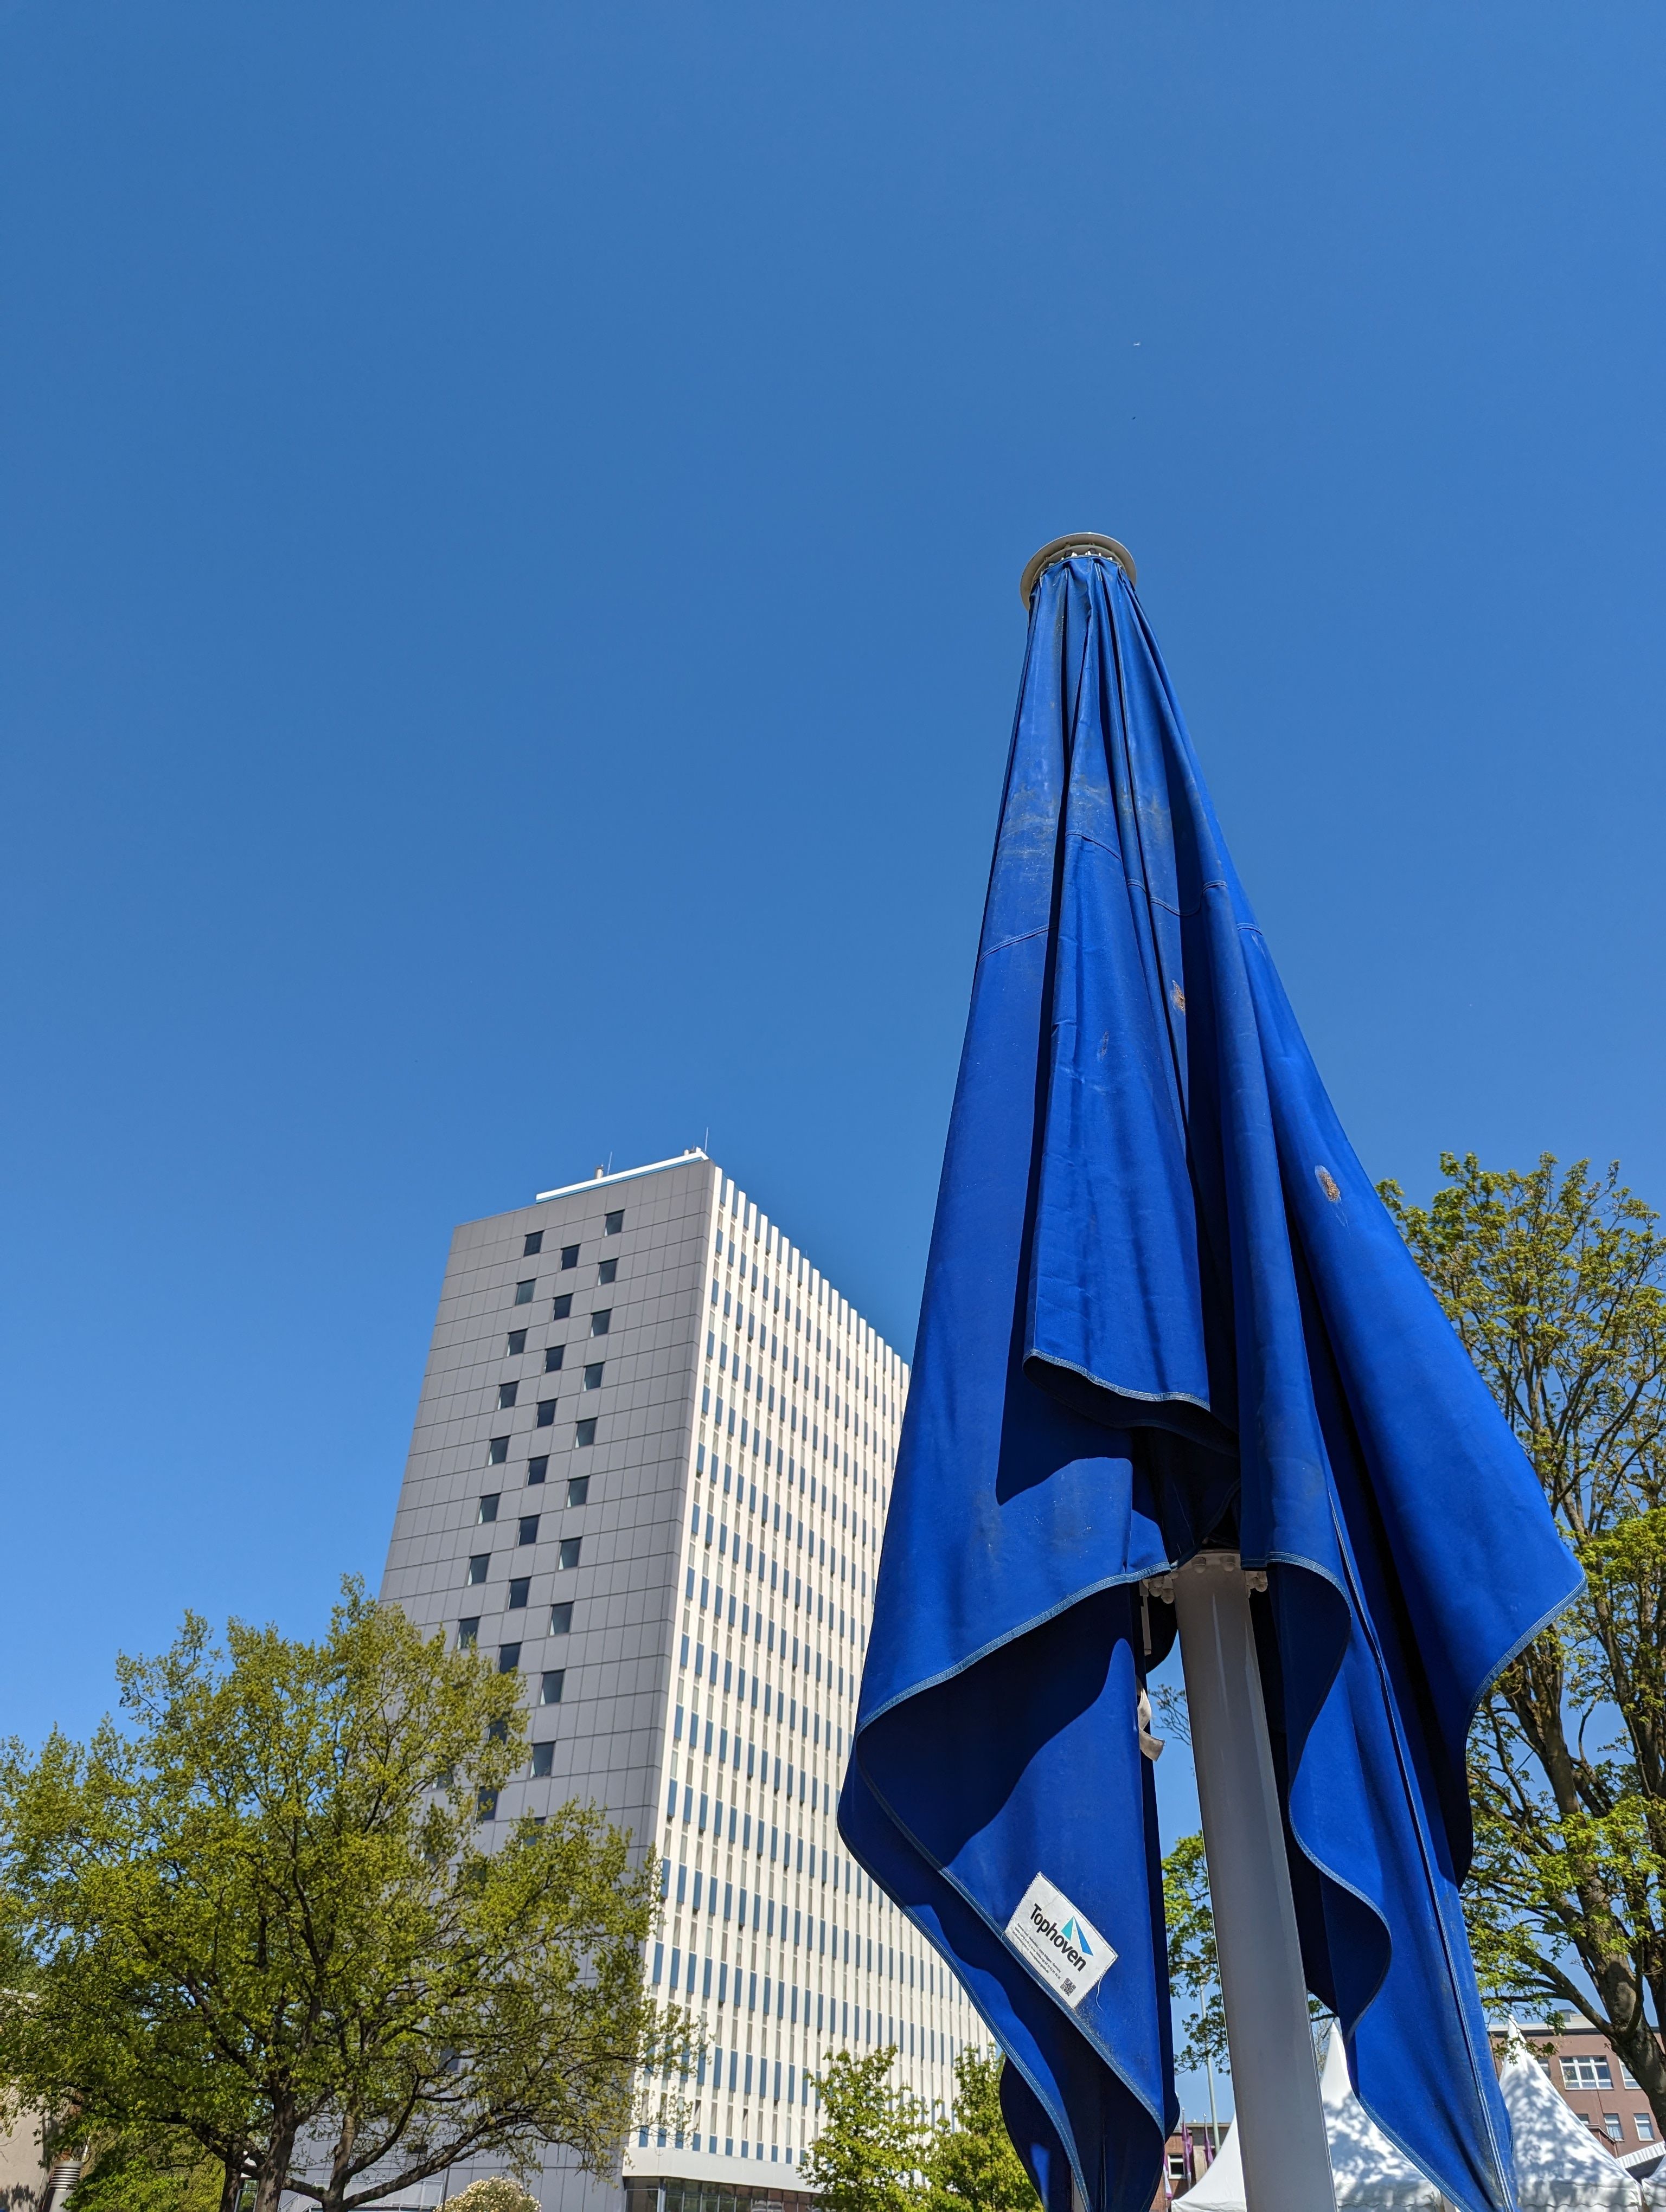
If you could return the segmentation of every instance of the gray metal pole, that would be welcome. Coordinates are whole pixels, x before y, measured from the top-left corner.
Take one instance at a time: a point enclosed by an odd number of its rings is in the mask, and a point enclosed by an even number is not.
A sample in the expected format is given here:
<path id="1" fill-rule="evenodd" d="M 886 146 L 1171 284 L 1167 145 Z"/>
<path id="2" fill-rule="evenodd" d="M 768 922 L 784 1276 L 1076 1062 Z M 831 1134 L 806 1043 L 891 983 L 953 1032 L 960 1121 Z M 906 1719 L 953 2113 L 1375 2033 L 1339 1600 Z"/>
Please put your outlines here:
<path id="1" fill-rule="evenodd" d="M 1282 1827 L 1250 1611 L 1248 1581 L 1236 1553 L 1201 1553 L 1172 1577 L 1209 1878 L 1248 2212 L 1336 2212 Z"/>

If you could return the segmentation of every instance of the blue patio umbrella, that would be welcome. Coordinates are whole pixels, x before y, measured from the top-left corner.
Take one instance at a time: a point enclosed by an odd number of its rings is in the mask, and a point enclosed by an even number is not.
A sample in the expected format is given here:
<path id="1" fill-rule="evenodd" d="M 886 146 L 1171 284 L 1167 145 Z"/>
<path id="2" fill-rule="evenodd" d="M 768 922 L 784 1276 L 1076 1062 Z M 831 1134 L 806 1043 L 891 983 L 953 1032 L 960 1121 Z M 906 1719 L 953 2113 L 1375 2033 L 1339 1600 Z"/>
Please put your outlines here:
<path id="1" fill-rule="evenodd" d="M 1069 2212 L 1073 2180 L 1092 2212 L 1146 2212 L 1175 2114 L 1155 1797 L 1136 1711 L 1145 1677 L 1173 1638 L 1173 1617 L 1145 1585 L 1213 1547 L 1266 1575 L 1253 1620 L 1306 1984 L 1341 2017 L 1357 2093 L 1377 2124 L 1461 2208 L 1503 2212 L 1513 2203 L 1508 2143 L 1457 1895 L 1471 1850 L 1464 1739 L 1486 1687 L 1579 1586 L 1535 1478 L 1414 1265 L 1337 1122 L 1226 852 L 1172 690 L 1118 550 L 1103 540 L 1054 549 L 1033 587 L 1029 639 L 840 1825 L 852 1852 L 958 1973 L 1005 2052 L 1007 2123 L 1050 2212 Z"/>

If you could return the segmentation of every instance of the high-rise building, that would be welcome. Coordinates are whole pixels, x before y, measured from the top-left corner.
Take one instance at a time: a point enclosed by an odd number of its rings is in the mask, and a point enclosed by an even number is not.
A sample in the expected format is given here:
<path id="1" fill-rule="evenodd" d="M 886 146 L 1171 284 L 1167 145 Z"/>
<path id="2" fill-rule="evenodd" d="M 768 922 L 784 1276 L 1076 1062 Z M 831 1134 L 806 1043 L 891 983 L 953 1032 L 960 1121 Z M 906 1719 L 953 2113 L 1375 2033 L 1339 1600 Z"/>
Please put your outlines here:
<path id="1" fill-rule="evenodd" d="M 745 2212 L 756 2198 L 792 2208 L 819 2111 L 813 2075 L 830 2051 L 898 2045 L 897 2077 L 928 2102 L 951 2100 L 953 2055 L 979 2032 L 964 1991 L 842 1849 L 833 1817 L 851 1736 L 908 1367 L 793 1243 L 699 1151 L 540 1195 L 531 1206 L 459 1227 L 452 1244 L 381 1594 L 424 1629 L 476 1647 L 524 1682 L 533 1748 L 528 1771 L 500 1797 L 498 1824 L 577 1798 L 599 1804 L 658 1859 L 662 1918 L 646 1964 L 658 1995 L 696 2014 L 708 2053 L 678 2094 L 685 2124 L 641 2129 L 626 2146 L 622 2185 L 594 2182 L 552 2159 L 539 2193 L 551 2212 L 698 2212 L 703 2191 Z"/>

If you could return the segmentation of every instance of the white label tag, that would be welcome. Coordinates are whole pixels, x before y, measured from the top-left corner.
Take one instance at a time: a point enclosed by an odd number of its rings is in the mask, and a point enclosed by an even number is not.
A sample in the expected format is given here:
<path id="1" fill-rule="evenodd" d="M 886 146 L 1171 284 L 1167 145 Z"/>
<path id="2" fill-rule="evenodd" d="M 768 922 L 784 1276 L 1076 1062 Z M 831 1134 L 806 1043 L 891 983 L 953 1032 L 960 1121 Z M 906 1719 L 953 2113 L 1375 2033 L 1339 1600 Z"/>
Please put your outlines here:
<path id="1" fill-rule="evenodd" d="M 1038 1872 L 1006 1925 L 1006 1936 L 1030 1967 L 1073 2009 L 1093 1988 L 1118 1955 L 1067 1897 Z"/>

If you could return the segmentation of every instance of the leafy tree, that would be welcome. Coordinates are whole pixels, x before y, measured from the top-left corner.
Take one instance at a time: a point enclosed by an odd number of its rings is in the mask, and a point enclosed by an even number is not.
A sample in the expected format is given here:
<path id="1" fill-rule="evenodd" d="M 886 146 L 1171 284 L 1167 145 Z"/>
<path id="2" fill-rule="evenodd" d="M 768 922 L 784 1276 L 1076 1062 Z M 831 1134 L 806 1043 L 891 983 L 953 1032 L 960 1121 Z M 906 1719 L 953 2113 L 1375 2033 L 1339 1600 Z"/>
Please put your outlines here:
<path id="1" fill-rule="evenodd" d="M 1409 1205 L 1392 1182 L 1382 1192 L 1421 1267 L 1535 1467 L 1560 1528 L 1585 1567 L 1584 1594 L 1507 1669 L 1486 1702 L 1470 1742 L 1477 1851 L 1467 1895 L 1470 1937 L 1484 1990 L 1493 2000 L 1591 2012 L 1648 2096 L 1658 2127 L 1666 2130 L 1666 2063 L 1649 2021 L 1666 2021 L 1666 1245 L 1653 1212 L 1619 1182 L 1617 1165 L 1595 1176 L 1583 1161 L 1560 1173 L 1548 1154 L 1529 1172 L 1483 1170 L 1474 1156 L 1442 1155 L 1445 1182 L 1426 1208 Z"/>
<path id="2" fill-rule="evenodd" d="M 888 2079 L 898 2053 L 895 2044 L 860 2057 L 847 2052 L 830 2053 L 822 2074 L 814 2079 L 822 2103 L 821 2131 L 802 2162 L 805 2184 L 830 2212 L 916 2212 L 921 2195 L 921 2176 L 932 2132 L 924 2103 L 905 2088 L 891 2087 Z"/>
<path id="3" fill-rule="evenodd" d="M 108 1719 L 84 1747 L 55 1734 L 33 1759 L 14 1743 L 0 1760 L 0 2073 L 26 2100 L 126 2141 L 135 2159 L 184 2138 L 219 2166 L 222 2212 L 253 2182 L 257 2212 L 275 2212 L 286 2190 L 330 2212 L 347 2212 L 465 2160 L 492 2156 L 525 2173 L 552 2143 L 602 2171 L 629 2121 L 635 2069 L 656 2062 L 663 2028 L 642 1988 L 642 1945 L 653 1917 L 650 1869 L 632 1865 L 629 1838 L 579 1805 L 514 1826 L 494 1854 L 482 1850 L 479 1818 L 527 1755 L 517 1678 L 432 1640 L 349 1583 L 325 1638 L 312 1644 L 233 1622 L 219 1650 L 194 1616 L 166 1656 L 119 1663 L 125 1733 Z"/>
<path id="4" fill-rule="evenodd" d="M 1172 1996 L 1191 2001 L 1192 2008 L 1185 2021 L 1186 2039 L 1175 2061 L 1181 2071 L 1201 2069 L 1207 2064 L 1231 2071 L 1203 1838 L 1200 1832 L 1183 1837 L 1162 1862 L 1170 1987 Z"/>
<path id="5" fill-rule="evenodd" d="M 189 2136 L 139 2136 L 129 2134 L 94 2142 L 77 2182 L 67 2201 L 68 2212 L 217 2212 L 222 2200 L 223 2167 Z"/>
<path id="6" fill-rule="evenodd" d="M 937 2126 L 927 2150 L 924 2165 L 931 2212 L 1040 2212 L 1039 2199 L 1006 2132 L 1000 2101 L 1000 2081 L 1005 2061 L 999 2051 L 967 2049 L 955 2061 L 956 2096 L 952 2114 Z"/>

